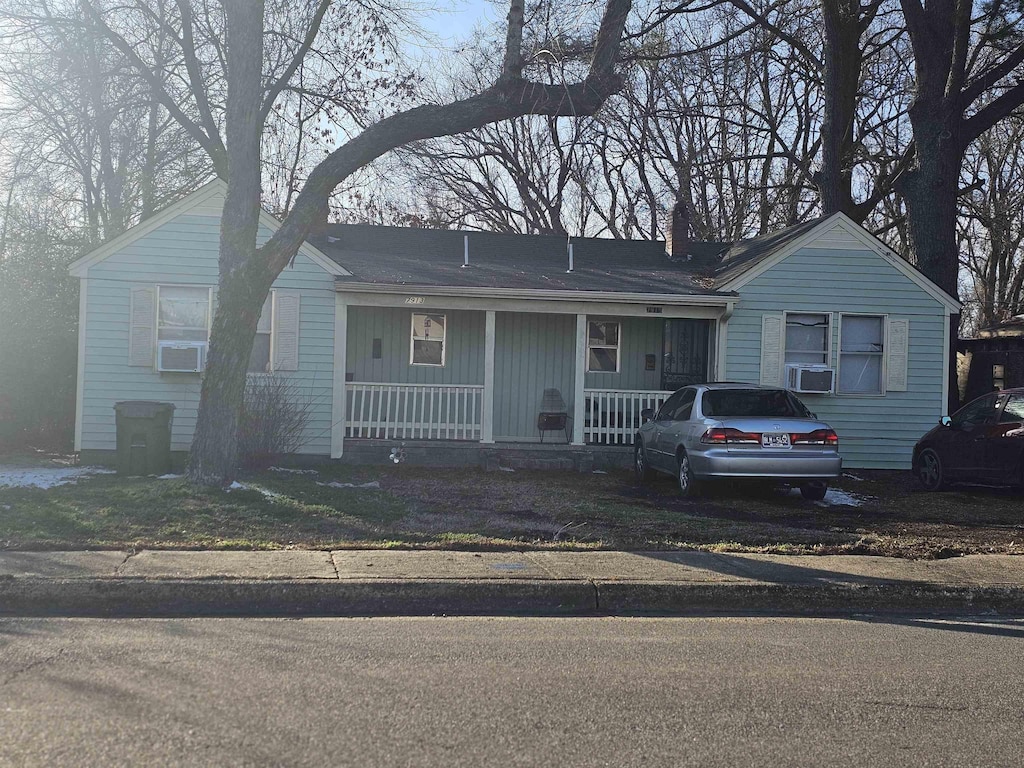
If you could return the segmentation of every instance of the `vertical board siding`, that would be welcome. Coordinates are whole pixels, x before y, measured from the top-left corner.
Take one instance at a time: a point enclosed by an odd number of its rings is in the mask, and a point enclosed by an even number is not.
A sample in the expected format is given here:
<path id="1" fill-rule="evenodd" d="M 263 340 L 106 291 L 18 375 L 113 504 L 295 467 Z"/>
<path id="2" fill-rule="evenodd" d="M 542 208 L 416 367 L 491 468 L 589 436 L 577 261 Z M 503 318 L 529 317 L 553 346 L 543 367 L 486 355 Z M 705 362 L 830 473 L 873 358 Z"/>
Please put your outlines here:
<path id="1" fill-rule="evenodd" d="M 172 450 L 188 450 L 195 426 L 201 383 L 199 375 L 159 373 L 154 368 L 128 367 L 130 292 L 132 287 L 162 284 L 216 286 L 218 273 L 219 218 L 191 213 L 181 215 L 88 270 L 89 286 L 87 301 L 87 334 L 83 395 L 82 448 L 112 451 L 116 446 L 113 404 L 118 401 L 144 399 L 174 403 Z M 310 421 L 299 453 L 329 454 L 332 416 L 334 313 L 333 277 L 300 253 L 274 283 L 274 288 L 301 291 L 299 370 L 286 374 L 310 406 Z M 261 228 L 260 242 L 269 237 L 270 232 Z"/>
<path id="2" fill-rule="evenodd" d="M 946 409 L 942 400 L 944 311 L 941 304 L 877 254 L 868 250 L 816 248 L 804 248 L 739 289 L 740 301 L 728 325 L 727 379 L 757 383 L 760 377 L 762 314 L 770 311 L 833 312 L 831 366 L 838 365 L 840 313 L 884 314 L 909 319 L 908 391 L 887 393 L 884 397 L 799 394 L 808 407 L 835 428 L 840 437 L 840 449 L 846 467 L 909 469 L 914 442 L 933 426 Z"/>
<path id="3" fill-rule="evenodd" d="M 539 440 L 537 421 L 544 388 L 559 388 L 569 414 L 573 414 L 576 315 L 511 313 L 500 312 L 496 316 L 494 423 L 495 440 Z M 556 441 L 565 439 L 554 432 L 544 436 Z"/>
<path id="4" fill-rule="evenodd" d="M 350 306 L 348 312 L 347 355 L 347 379 L 357 382 L 452 385 L 482 385 L 484 374 L 484 351 L 485 313 L 481 311 L 436 310 L 419 306 L 414 309 Z M 446 315 L 445 366 L 412 365 L 410 361 L 411 317 L 413 312 L 431 312 Z M 373 359 L 373 339 L 379 339 L 381 344 L 381 359 Z"/>
<path id="5" fill-rule="evenodd" d="M 587 372 L 585 378 L 585 387 L 589 389 L 594 388 L 640 390 L 655 390 L 660 388 L 664 320 L 639 317 L 620 317 L 589 315 L 588 320 L 608 319 L 620 322 L 620 369 L 619 373 L 599 372 Z M 645 371 L 645 357 L 648 353 L 655 355 L 656 366 L 654 371 Z"/>

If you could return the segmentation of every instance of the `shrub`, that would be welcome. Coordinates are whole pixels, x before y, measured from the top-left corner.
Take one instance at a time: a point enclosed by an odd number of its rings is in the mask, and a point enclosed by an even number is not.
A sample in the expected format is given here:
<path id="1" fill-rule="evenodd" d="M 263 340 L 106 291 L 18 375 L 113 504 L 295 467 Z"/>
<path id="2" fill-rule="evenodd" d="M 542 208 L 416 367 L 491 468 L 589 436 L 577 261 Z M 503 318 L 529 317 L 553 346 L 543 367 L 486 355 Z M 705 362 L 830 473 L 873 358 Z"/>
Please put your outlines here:
<path id="1" fill-rule="evenodd" d="M 275 458 L 283 454 L 293 453 L 303 444 L 305 431 L 310 419 L 312 403 L 297 384 L 284 376 L 272 375 L 250 376 L 247 382 L 239 422 L 238 446 L 240 461 L 247 468 L 264 469 L 272 464 Z"/>

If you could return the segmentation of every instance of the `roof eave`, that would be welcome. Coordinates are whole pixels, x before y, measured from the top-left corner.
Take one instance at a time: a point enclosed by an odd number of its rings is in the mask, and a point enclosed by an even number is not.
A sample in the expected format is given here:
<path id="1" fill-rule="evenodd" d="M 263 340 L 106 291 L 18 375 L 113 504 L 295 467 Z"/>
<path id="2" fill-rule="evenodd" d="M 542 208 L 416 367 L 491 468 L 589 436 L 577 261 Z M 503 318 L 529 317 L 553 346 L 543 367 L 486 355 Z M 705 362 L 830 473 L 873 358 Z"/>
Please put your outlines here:
<path id="1" fill-rule="evenodd" d="M 409 294 L 452 297 L 507 299 L 530 299 L 550 301 L 616 302 L 632 304 L 655 304 L 685 306 L 703 305 L 726 306 L 736 301 L 737 294 L 730 292 L 718 292 L 703 294 L 670 294 L 639 292 L 533 289 L 490 287 L 393 284 L 357 282 L 347 280 L 335 280 L 335 291 L 342 292 L 381 294 Z"/>

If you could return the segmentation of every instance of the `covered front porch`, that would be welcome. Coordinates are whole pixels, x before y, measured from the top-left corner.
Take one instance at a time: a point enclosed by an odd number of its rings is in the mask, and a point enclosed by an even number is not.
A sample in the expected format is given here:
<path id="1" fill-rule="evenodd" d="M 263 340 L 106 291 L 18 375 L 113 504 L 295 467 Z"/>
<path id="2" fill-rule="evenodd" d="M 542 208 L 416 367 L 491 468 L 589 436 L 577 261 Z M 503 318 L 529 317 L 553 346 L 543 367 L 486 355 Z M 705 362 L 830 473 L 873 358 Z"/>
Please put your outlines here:
<path id="1" fill-rule="evenodd" d="M 519 444 L 526 449 L 544 444 L 540 462 L 552 451 L 547 445 L 606 447 L 621 454 L 632 442 L 644 408 L 656 408 L 679 386 L 720 377 L 726 323 L 735 299 L 725 296 L 690 296 L 584 292 L 513 291 L 506 289 L 472 289 L 472 295 L 460 295 L 464 289 L 412 288 L 398 292 L 391 286 L 346 284 L 339 288 L 336 309 L 336 371 L 344 372 L 343 382 L 336 376 L 333 456 L 355 460 L 380 452 L 370 444 L 394 446 L 396 440 L 427 458 L 432 451 L 459 454 L 457 446 L 471 443 L 503 449 Z"/>

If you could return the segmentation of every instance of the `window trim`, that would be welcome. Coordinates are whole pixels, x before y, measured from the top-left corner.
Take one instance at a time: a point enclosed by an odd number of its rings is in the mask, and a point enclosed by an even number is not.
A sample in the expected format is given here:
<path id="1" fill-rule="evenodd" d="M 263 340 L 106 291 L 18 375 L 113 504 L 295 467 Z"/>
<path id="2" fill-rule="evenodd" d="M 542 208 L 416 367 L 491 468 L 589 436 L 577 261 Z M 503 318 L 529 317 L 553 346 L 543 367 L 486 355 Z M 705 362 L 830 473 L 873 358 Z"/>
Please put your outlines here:
<path id="1" fill-rule="evenodd" d="M 274 322 L 276 311 L 276 297 L 277 289 L 271 289 L 268 295 L 270 315 L 269 321 L 270 325 L 269 330 L 265 335 L 269 335 L 269 354 L 268 369 L 264 371 L 251 371 L 247 369 L 246 376 L 267 376 L 275 373 L 275 344 Z M 256 333 L 254 337 L 260 335 L 258 319 Z M 250 363 L 251 361 L 251 351 L 250 353 Z"/>
<path id="2" fill-rule="evenodd" d="M 586 358 L 586 365 L 585 372 L 599 374 L 619 374 L 621 371 L 622 345 L 622 336 L 623 324 L 621 319 L 596 317 L 592 318 L 588 317 L 586 332 L 587 337 Z M 613 345 L 605 344 L 591 344 L 590 323 L 614 323 L 618 326 L 617 339 L 617 344 Z M 592 370 L 590 363 L 590 355 L 591 349 L 612 349 L 616 350 L 616 367 L 614 371 L 606 370 Z"/>
<path id="3" fill-rule="evenodd" d="M 409 365 L 439 368 L 445 368 L 447 360 L 447 333 L 448 327 L 447 316 L 448 312 L 424 311 L 414 311 L 410 313 L 410 346 Z M 430 363 L 416 362 L 414 358 L 415 352 L 415 342 L 418 340 L 436 342 L 436 339 L 417 338 L 415 334 L 415 317 L 418 315 L 426 316 L 429 315 L 439 315 L 444 318 L 443 323 L 444 329 L 442 337 L 440 338 L 441 348 L 441 363 Z"/>
<path id="4" fill-rule="evenodd" d="M 881 398 L 887 396 L 887 366 L 889 343 L 889 315 L 885 313 L 840 312 L 837 326 L 839 344 L 836 357 L 835 390 L 833 395 L 840 397 Z M 844 317 L 861 317 L 882 318 L 882 350 L 879 354 L 881 359 L 880 370 L 880 391 L 876 393 L 853 393 L 840 391 L 842 356 L 842 321 Z M 851 354 L 866 354 L 864 353 L 847 353 Z"/>
<path id="5" fill-rule="evenodd" d="M 206 338 L 205 343 L 209 346 L 210 336 L 212 332 L 213 308 L 213 286 L 198 284 L 159 283 L 155 285 L 156 291 L 154 327 L 154 340 L 157 346 L 161 342 L 160 335 L 161 326 L 160 319 L 161 291 L 167 288 L 205 289 L 208 296 Z M 196 327 L 183 330 L 201 330 Z"/>
<path id="6" fill-rule="evenodd" d="M 823 365 L 829 368 L 833 368 L 832 362 L 833 358 L 833 341 L 835 326 L 835 313 L 830 311 L 808 310 L 784 310 L 782 326 L 782 369 L 785 373 L 787 365 Z M 790 315 L 822 315 L 826 317 L 828 322 L 828 329 L 826 334 L 825 361 L 821 363 L 791 363 L 787 360 L 788 348 L 787 339 L 788 319 Z"/>

